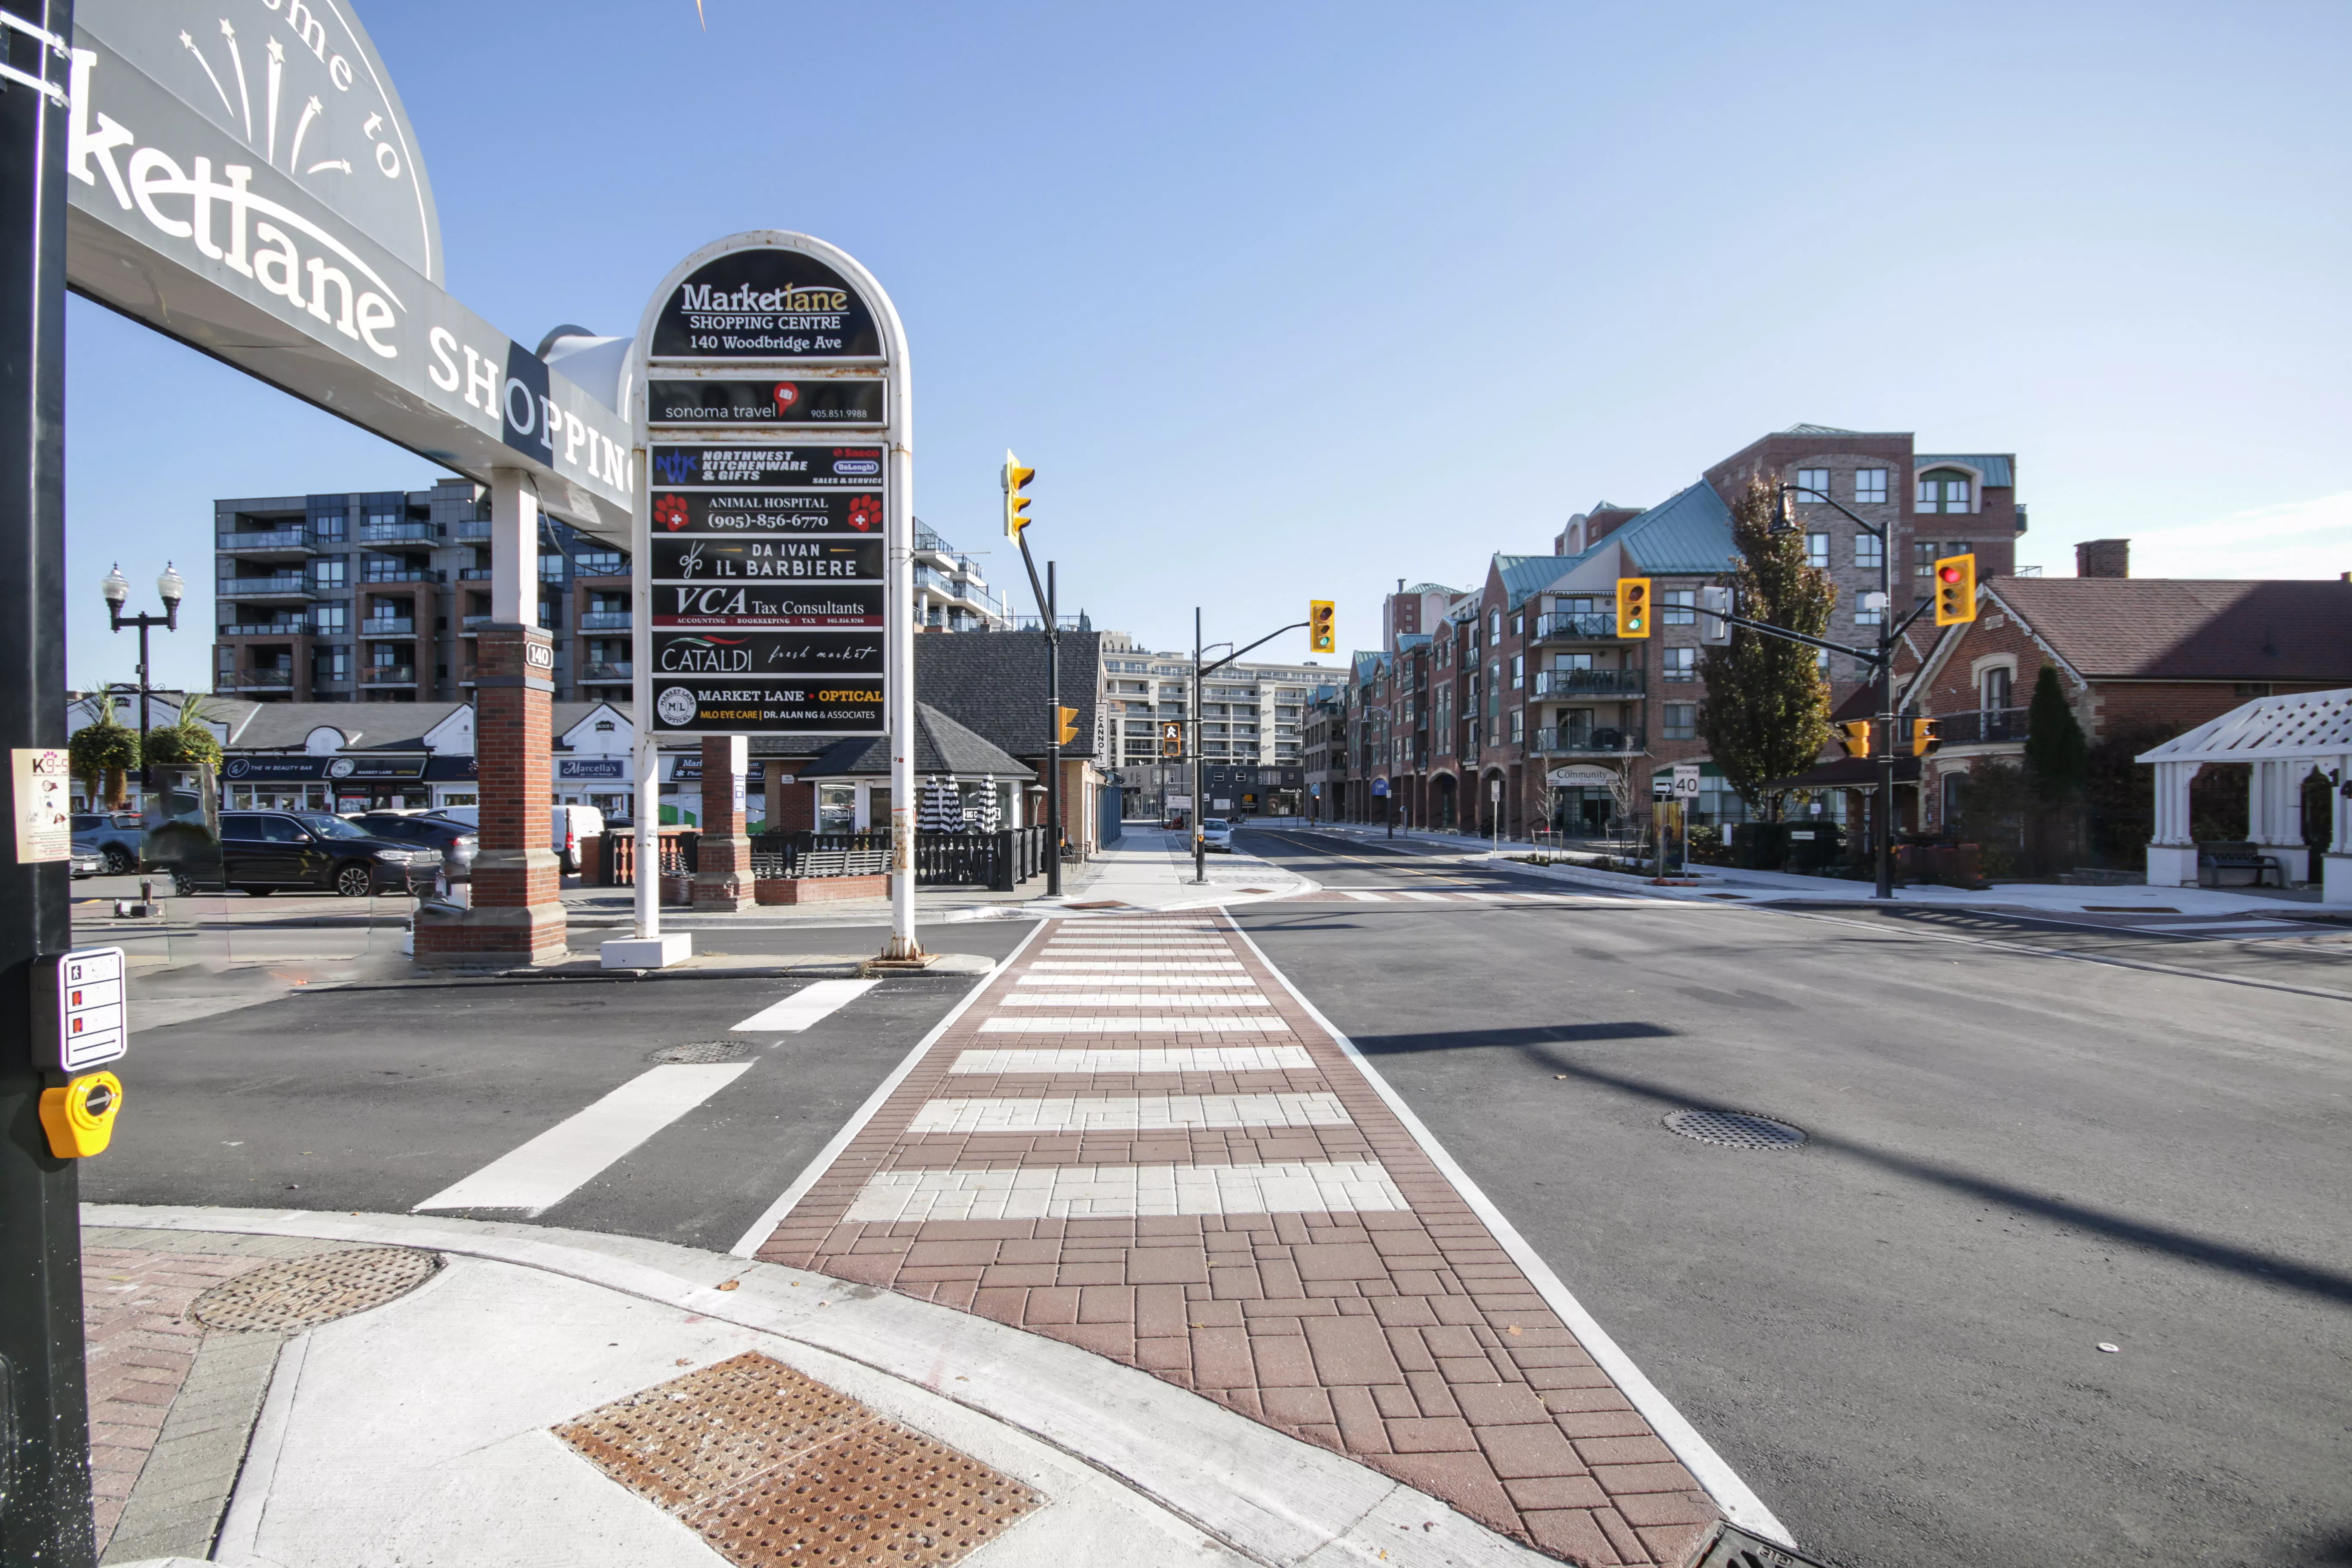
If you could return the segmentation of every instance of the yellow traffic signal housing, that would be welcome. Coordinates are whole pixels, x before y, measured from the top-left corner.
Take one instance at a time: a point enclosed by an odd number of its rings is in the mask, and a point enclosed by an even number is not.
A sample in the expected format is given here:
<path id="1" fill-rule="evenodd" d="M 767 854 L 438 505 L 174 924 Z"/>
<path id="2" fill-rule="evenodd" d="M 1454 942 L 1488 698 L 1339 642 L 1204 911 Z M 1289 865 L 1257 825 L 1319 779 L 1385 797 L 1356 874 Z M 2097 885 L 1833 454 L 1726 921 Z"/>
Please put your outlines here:
<path id="1" fill-rule="evenodd" d="M 1180 721 L 1166 721 L 1160 724 L 1160 753 L 1164 758 L 1180 760 L 1184 756 L 1183 723 Z"/>
<path id="2" fill-rule="evenodd" d="M 1969 622 L 1976 618 L 1976 566 L 1972 552 L 1938 559 L 1934 565 L 1935 621 L 1939 626 Z"/>
<path id="3" fill-rule="evenodd" d="M 1335 607 L 1332 601 L 1310 601 L 1309 616 L 1310 642 L 1314 652 L 1329 653 L 1336 651 Z"/>
<path id="4" fill-rule="evenodd" d="M 1841 742 L 1847 755 L 1853 758 L 1868 758 L 1871 754 L 1872 721 L 1864 720 L 1842 722 L 1837 727 L 1840 732 Z"/>
<path id="5" fill-rule="evenodd" d="M 1917 758 L 1933 752 L 1940 747 L 1940 739 L 1937 733 L 1937 721 L 1930 718 L 1914 718 L 1906 721 L 1909 732 L 1910 754 Z"/>
<path id="6" fill-rule="evenodd" d="M 1622 638 L 1645 638 L 1651 637 L 1651 580 L 1647 578 L 1622 578 L 1616 582 L 1616 635 Z"/>
<path id="7" fill-rule="evenodd" d="M 1056 742 L 1062 745 L 1069 745 L 1076 739 L 1078 710 L 1075 708 L 1056 706 L 1057 724 Z"/>
<path id="8" fill-rule="evenodd" d="M 1019 465 L 1009 447 L 1000 479 L 1004 494 L 1005 537 L 1018 542 L 1024 530 L 1033 520 L 1026 514 L 1033 499 L 1022 493 L 1035 477 L 1035 469 Z"/>

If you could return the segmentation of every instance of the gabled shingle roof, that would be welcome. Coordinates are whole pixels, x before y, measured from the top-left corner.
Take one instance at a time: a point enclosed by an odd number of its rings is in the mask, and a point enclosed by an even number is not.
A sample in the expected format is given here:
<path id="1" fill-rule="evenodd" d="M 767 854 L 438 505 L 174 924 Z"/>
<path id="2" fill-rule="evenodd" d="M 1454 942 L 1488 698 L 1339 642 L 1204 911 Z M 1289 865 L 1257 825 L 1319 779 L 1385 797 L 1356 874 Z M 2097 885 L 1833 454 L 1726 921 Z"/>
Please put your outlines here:
<path id="1" fill-rule="evenodd" d="M 970 778 L 1027 779 L 1034 776 L 1036 771 L 928 703 L 917 701 L 914 769 L 919 775 L 951 774 Z M 891 752 L 888 737 L 856 737 L 838 742 L 816 756 L 798 775 L 802 779 L 886 776 L 890 773 Z M 988 634 L 945 634 L 977 637 Z"/>
<path id="2" fill-rule="evenodd" d="M 2015 613 L 2077 672 L 2087 678 L 2352 683 L 2352 583 L 2332 580 L 2218 581 L 2166 579 L 2000 577 L 1988 583 L 1989 595 Z"/>
<path id="3" fill-rule="evenodd" d="M 425 734 L 467 704 L 455 702 L 282 702 L 238 703 L 237 709 L 249 709 L 240 723 L 233 721 L 226 748 L 233 751 L 300 751 L 311 731 L 325 725 L 344 734 L 347 751 L 423 751 Z M 231 720 L 231 700 L 205 698 L 202 711 L 212 719 Z"/>
<path id="4" fill-rule="evenodd" d="M 914 637 L 917 699 L 1013 755 L 1035 761 L 1049 750 L 1046 642 L 1043 632 L 971 632 L 919 635 Z M 1067 752 L 1084 755 L 1093 748 L 1101 665 L 1101 632 L 1063 632 L 1060 637 L 1060 704 L 1076 710 L 1076 731 L 1080 740 Z"/>

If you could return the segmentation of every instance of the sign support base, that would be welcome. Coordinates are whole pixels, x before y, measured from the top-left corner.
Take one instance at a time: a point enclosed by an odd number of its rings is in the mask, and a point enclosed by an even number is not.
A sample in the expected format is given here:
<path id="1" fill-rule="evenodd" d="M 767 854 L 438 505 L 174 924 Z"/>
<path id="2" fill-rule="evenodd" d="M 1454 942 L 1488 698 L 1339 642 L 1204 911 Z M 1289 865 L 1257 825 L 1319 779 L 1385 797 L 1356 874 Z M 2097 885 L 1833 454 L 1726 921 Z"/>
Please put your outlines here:
<path id="1" fill-rule="evenodd" d="M 690 933 L 672 932 L 652 937 L 609 940 L 600 945 L 600 966 L 605 969 L 663 969 L 691 957 L 692 944 Z"/>

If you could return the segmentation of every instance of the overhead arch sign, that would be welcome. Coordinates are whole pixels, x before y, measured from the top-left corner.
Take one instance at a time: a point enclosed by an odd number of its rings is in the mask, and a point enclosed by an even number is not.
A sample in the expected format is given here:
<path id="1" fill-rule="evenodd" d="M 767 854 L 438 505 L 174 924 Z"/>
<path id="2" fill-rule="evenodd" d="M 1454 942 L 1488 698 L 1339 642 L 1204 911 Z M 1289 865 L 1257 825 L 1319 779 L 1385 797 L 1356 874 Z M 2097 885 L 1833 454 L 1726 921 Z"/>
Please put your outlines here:
<path id="1" fill-rule="evenodd" d="M 382 60 L 343 0 L 79 0 L 69 78 L 68 281 L 72 289 L 459 472 L 484 479 L 492 468 L 520 468 L 538 475 L 541 505 L 612 541 L 627 536 L 633 482 L 630 433 L 624 418 L 445 292 L 437 213 L 415 133 Z"/>

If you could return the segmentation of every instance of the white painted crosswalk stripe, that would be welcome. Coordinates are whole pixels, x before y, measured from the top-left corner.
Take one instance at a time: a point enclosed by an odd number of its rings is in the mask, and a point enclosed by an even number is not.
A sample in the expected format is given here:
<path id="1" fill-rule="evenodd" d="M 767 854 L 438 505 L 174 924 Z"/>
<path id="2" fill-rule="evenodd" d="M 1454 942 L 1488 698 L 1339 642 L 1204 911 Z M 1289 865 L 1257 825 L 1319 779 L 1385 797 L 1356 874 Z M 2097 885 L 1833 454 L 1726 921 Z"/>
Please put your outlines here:
<path id="1" fill-rule="evenodd" d="M 1047 971 L 1139 973 L 1245 973 L 1245 967 L 1236 959 L 1214 960 L 1059 960 L 1039 959 L 1031 965 L 1033 971 Z"/>
<path id="2" fill-rule="evenodd" d="M 844 1216 L 846 1223 L 914 1223 L 926 1221 L 1321 1212 L 1396 1212 L 1410 1206 L 1381 1164 L 1367 1161 L 1269 1164 L 1086 1166 L 971 1171 L 923 1169 L 880 1172 L 868 1180 Z"/>
<path id="3" fill-rule="evenodd" d="M 653 1068 L 471 1175 L 415 1205 L 415 1212 L 459 1209 L 520 1209 L 532 1215 L 543 1212 L 748 1070 L 751 1062 L 719 1065 L 666 1065 Z"/>
<path id="4" fill-rule="evenodd" d="M 878 980 L 819 980 L 732 1026 L 732 1033 L 794 1032 L 804 1030 L 880 984 Z"/>
<path id="5" fill-rule="evenodd" d="M 1349 898 L 1363 901 L 1391 901 L 1387 893 L 1353 889 L 1347 890 Z"/>
<path id="6" fill-rule="evenodd" d="M 1236 1016 L 1225 1018 L 1174 1014 L 1136 1016 L 1041 1018 L 991 1017 L 981 1022 L 980 1033 L 1088 1034 L 1137 1035 L 1168 1033 L 1289 1033 L 1289 1025 L 1281 1019 Z"/>
<path id="7" fill-rule="evenodd" d="M 912 1134 L 1024 1131 L 1115 1131 L 1194 1128 L 1212 1129 L 1258 1127 L 1301 1128 L 1349 1125 L 1352 1121 L 1336 1095 L 1328 1093 L 1232 1094 L 1157 1094 L 1126 1096 L 1029 1097 L 931 1100 L 921 1107 L 908 1130 Z"/>
<path id="8" fill-rule="evenodd" d="M 1255 991 L 1168 993 L 1111 991 L 1095 992 L 1016 992 L 1003 998 L 1001 1005 L 1011 1007 L 1046 1007 L 1087 1006 L 1098 1008 L 1155 1006 L 1197 1010 L 1273 1006 L 1271 999 Z"/>
<path id="9" fill-rule="evenodd" d="M 1410 890 L 1400 890 L 1400 896 L 1406 899 L 1432 901 L 1450 901 L 1444 894 L 1436 892 Z"/>
<path id="10" fill-rule="evenodd" d="M 1093 1047 L 970 1049 L 961 1052 L 950 1070 L 952 1074 L 1129 1074 L 1186 1072 L 1312 1071 L 1316 1064 L 1304 1046 L 1260 1046 L 1227 1047 L 1170 1047 L 1119 1049 Z"/>
<path id="11" fill-rule="evenodd" d="M 1127 987 L 1182 988 L 1213 991 L 1256 991 L 1244 973 L 1226 974 L 1155 973 L 1024 973 L 1015 983 L 1017 988 L 1042 987 Z"/>

